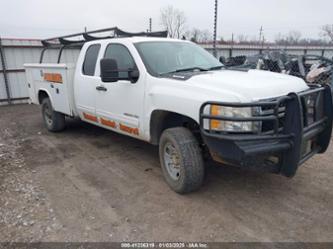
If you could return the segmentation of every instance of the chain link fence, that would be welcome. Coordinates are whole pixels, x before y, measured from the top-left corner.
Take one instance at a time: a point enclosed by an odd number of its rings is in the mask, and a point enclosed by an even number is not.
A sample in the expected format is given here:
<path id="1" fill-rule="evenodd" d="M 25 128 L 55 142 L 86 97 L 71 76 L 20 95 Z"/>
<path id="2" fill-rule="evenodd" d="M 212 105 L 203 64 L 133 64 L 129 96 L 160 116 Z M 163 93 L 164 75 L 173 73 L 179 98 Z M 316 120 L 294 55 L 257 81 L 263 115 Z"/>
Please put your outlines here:
<path id="1" fill-rule="evenodd" d="M 252 69 L 263 70 L 295 76 L 303 79 L 310 84 L 329 84 L 333 86 L 333 47 L 314 47 L 310 48 L 306 47 L 293 47 L 283 48 L 281 47 L 265 48 L 258 46 L 240 46 L 234 47 L 230 47 L 220 47 L 217 54 L 220 60 L 228 69 L 245 71 Z M 212 51 L 211 47 L 203 45 L 208 51 Z"/>
<path id="2" fill-rule="evenodd" d="M 240 70 L 258 69 L 291 75 L 302 78 L 309 83 L 329 84 L 333 84 L 333 59 L 333 47 L 318 47 L 320 46 L 308 47 L 295 46 L 281 47 L 275 46 L 263 48 L 262 46 L 244 45 L 239 44 L 235 45 L 223 45 L 219 44 L 217 47 L 217 56 L 229 69 Z M 41 51 L 43 48 L 39 40 L 15 39 L 2 39 L 0 45 L 0 54 L 2 57 L 0 61 L 0 104 L 17 103 L 23 103 L 27 101 L 28 97 L 28 92 L 27 85 L 25 81 L 23 63 L 38 63 Z M 64 61 L 75 61 L 79 51 L 64 51 Z M 212 53 L 214 47 L 210 44 L 198 44 Z M 52 58 L 57 58 L 55 51 L 50 51 L 46 56 Z M 51 59 L 47 61 L 57 61 Z"/>

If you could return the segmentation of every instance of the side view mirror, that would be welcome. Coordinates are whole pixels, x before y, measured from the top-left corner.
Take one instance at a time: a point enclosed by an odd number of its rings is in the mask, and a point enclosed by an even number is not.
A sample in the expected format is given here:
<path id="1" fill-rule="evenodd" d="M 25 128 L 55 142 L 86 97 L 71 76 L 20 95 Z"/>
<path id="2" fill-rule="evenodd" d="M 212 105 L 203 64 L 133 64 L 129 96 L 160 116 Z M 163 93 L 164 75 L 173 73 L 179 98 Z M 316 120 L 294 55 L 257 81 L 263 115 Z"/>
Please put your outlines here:
<path id="1" fill-rule="evenodd" d="M 120 69 L 118 68 L 118 64 L 116 60 L 108 58 L 103 58 L 105 59 L 101 59 L 100 63 L 101 73 L 101 78 L 103 82 L 116 82 L 120 80 L 126 80 L 131 82 L 132 83 L 136 83 L 139 78 L 140 74 L 138 70 L 136 69 Z"/>
<path id="2" fill-rule="evenodd" d="M 118 66 L 116 60 L 105 58 L 103 59 L 101 59 L 100 64 L 101 74 L 101 78 L 103 82 L 117 82 L 119 77 Z"/>
<path id="3" fill-rule="evenodd" d="M 224 56 L 221 56 L 219 59 L 219 61 L 223 64 L 225 64 L 226 60 Z"/>

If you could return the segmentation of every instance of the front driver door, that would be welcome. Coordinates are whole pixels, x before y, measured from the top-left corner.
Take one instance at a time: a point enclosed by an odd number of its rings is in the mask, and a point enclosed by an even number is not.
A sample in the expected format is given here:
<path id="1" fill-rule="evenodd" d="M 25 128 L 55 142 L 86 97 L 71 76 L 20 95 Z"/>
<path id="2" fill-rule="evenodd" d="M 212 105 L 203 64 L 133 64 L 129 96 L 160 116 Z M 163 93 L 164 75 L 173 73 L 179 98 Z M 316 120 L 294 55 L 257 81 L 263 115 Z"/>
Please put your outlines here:
<path id="1" fill-rule="evenodd" d="M 115 82 L 105 83 L 99 79 L 96 86 L 97 91 L 96 100 L 96 112 L 103 127 L 114 130 L 124 134 L 139 138 L 143 138 L 143 132 L 141 123 L 141 119 L 143 115 L 144 89 L 144 80 L 142 76 L 134 83 L 132 83 L 128 80 L 123 80 Z M 104 57 L 116 60 L 118 65 L 118 70 L 138 69 L 132 55 L 127 47 L 121 44 L 112 43 L 107 46 Z M 126 78 L 128 77 L 128 72 L 119 72 L 119 76 Z"/>

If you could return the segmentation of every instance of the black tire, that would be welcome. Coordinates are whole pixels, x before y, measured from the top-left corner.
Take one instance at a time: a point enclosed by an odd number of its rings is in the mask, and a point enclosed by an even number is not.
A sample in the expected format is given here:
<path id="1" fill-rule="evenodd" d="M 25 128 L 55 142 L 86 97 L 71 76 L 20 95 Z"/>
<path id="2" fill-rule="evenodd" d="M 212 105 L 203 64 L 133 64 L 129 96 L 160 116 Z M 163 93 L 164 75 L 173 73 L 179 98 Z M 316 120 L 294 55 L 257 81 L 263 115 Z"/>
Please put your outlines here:
<path id="1" fill-rule="evenodd" d="M 45 98 L 42 102 L 42 114 L 44 122 L 44 123 L 47 129 L 52 132 L 59 132 L 65 129 L 65 116 L 62 114 L 58 112 L 54 111 L 50 100 L 49 98 Z"/>
<path id="2" fill-rule="evenodd" d="M 192 133 L 187 129 L 182 127 L 178 127 L 165 130 L 161 137 L 159 145 L 159 151 L 160 161 L 163 173 L 166 180 L 171 189 L 180 194 L 183 194 L 195 191 L 199 189 L 203 183 L 205 170 L 202 153 L 198 142 Z M 178 165 L 179 167 L 173 167 L 173 169 L 179 170 L 179 173 L 175 174 L 170 173 L 170 164 L 166 165 L 168 160 L 170 161 L 170 151 L 168 151 L 170 146 L 176 153 L 176 160 L 173 156 L 171 160 L 171 165 Z M 174 164 L 174 159 L 178 163 Z"/>

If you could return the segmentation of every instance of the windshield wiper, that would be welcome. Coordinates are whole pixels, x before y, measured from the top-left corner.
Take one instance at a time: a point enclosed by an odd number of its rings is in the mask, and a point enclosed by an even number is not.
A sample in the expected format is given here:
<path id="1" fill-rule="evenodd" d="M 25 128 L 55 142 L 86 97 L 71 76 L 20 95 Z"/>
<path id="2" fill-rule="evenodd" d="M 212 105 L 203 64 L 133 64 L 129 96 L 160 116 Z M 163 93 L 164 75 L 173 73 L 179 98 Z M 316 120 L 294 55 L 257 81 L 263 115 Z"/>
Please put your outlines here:
<path id="1" fill-rule="evenodd" d="M 222 65 L 221 65 L 219 66 L 212 67 L 207 69 L 207 71 L 215 70 L 219 70 L 225 67 Z"/>
<path id="2" fill-rule="evenodd" d="M 186 68 L 177 70 L 174 72 L 181 72 L 192 71 L 196 70 L 203 71 L 209 71 L 207 69 L 199 67 L 189 67 L 191 68 Z"/>
<path id="3" fill-rule="evenodd" d="M 194 71 L 194 70 L 203 71 L 207 71 L 209 70 L 204 68 L 198 67 L 189 67 L 191 68 L 186 68 L 180 69 L 173 71 L 165 73 L 163 73 L 163 75 L 165 74 L 169 74 L 181 72 Z"/>
<path id="4" fill-rule="evenodd" d="M 225 67 L 222 65 L 218 66 L 215 66 L 210 68 L 194 67 L 180 69 L 173 71 L 165 73 L 159 74 L 162 75 L 175 73 L 182 72 L 192 71 L 196 70 L 201 71 L 206 71 L 219 70 Z"/>

